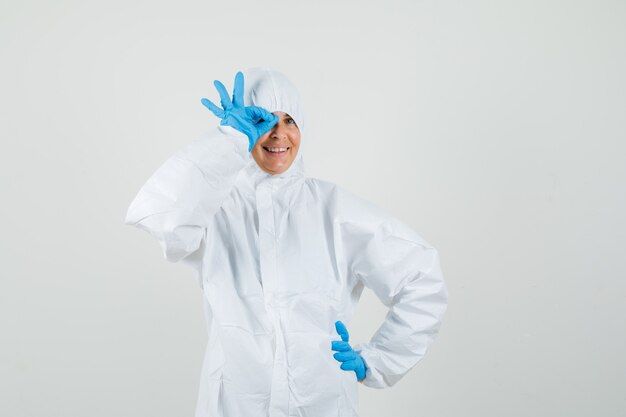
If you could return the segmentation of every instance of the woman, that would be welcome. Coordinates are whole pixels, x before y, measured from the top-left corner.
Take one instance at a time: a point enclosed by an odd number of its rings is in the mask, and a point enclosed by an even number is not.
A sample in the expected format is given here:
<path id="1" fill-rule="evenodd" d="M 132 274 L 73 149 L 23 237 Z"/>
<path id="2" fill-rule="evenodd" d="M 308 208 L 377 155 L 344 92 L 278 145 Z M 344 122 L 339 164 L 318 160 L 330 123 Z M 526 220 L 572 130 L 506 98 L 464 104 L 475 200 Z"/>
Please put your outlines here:
<path id="1" fill-rule="evenodd" d="M 329 182 L 305 176 L 300 145 L 306 133 L 300 98 L 294 86 L 282 73 L 266 68 L 251 68 L 243 74 L 237 73 L 232 101 L 221 82 L 214 82 L 221 96 L 222 109 L 205 98 L 201 102 L 222 120 L 219 127 L 189 144 L 166 161 L 148 180 L 129 207 L 126 222 L 149 232 L 160 241 L 166 260 L 186 262 L 199 272 L 208 329 L 208 342 L 203 365 L 196 417 L 285 416 L 358 416 L 357 380 L 372 388 L 391 387 L 422 358 L 438 332 L 448 302 L 437 251 L 406 225 L 390 215 Z M 388 316 L 369 342 L 351 346 L 344 323 L 349 323 L 364 287 L 370 288 L 389 309 Z"/>

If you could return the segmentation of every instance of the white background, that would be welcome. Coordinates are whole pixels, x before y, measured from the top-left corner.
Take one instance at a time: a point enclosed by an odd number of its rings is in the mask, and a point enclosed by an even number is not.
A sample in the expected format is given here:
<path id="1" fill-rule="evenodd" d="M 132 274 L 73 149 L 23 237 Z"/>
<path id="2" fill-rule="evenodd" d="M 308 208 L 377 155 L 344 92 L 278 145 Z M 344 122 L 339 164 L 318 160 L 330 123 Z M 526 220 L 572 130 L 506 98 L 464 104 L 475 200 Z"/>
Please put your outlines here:
<path id="1" fill-rule="evenodd" d="M 626 416 L 625 258 L 626 166 L 626 4 L 622 1 L 317 1 L 181 2 L 149 1 L 0 1 L 0 223 L 0 416 L 53 416 L 193 416 L 206 334 L 199 291 L 192 269 L 165 261 L 157 244 L 148 234 L 123 224 L 126 209 L 144 181 L 170 155 L 219 121 L 199 103 L 202 97 L 219 100 L 211 82 L 218 78 L 231 90 L 235 71 L 266 64 L 288 75 L 302 92 L 310 126 L 304 161 L 309 175 L 330 180 L 396 214 L 439 250 L 450 294 L 449 307 L 440 335 L 426 357 L 392 389 L 359 388 L 361 417 L 388 416 L 604 416 Z M 368 340 L 383 320 L 386 310 L 367 289 L 349 331 L 353 342 Z"/>

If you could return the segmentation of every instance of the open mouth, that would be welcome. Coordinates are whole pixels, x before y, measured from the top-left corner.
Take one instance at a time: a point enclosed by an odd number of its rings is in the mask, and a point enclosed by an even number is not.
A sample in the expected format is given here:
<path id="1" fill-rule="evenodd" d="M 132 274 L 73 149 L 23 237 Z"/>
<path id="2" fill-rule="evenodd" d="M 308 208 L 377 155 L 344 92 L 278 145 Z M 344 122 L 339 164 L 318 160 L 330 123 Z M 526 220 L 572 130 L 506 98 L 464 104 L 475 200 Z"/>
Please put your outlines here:
<path id="1" fill-rule="evenodd" d="M 267 154 L 273 157 L 284 155 L 287 153 L 290 148 L 291 147 L 266 147 L 264 146 L 263 148 L 266 154 Z"/>

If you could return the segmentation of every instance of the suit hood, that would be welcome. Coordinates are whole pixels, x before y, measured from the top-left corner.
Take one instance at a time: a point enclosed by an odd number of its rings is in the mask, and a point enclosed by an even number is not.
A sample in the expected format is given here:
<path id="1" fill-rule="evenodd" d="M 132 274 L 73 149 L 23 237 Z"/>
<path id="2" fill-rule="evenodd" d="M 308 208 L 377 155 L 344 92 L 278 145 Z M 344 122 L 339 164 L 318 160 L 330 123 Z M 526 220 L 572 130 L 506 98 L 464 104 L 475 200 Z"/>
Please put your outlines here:
<path id="1" fill-rule="evenodd" d="M 283 182 L 287 179 L 304 176 L 304 166 L 302 156 L 302 145 L 306 138 L 306 123 L 300 96 L 295 86 L 285 75 L 278 71 L 267 67 L 254 67 L 243 71 L 244 77 L 244 106 L 259 106 L 270 112 L 280 111 L 287 113 L 294 119 L 300 131 L 301 141 L 296 157 L 289 168 L 281 174 L 272 175 L 267 173 L 260 168 L 254 159 L 250 156 L 251 160 L 245 170 L 247 176 L 251 177 L 255 185 L 262 181 Z"/>

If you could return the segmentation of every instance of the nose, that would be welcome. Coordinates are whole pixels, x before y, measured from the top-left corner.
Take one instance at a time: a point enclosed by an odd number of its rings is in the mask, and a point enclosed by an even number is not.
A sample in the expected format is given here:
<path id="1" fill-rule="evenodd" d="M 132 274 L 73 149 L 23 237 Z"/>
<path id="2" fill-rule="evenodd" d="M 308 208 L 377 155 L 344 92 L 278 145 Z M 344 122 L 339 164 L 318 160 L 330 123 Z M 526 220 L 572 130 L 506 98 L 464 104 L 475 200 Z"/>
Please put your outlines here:
<path id="1" fill-rule="evenodd" d="M 273 138 L 280 139 L 287 138 L 287 131 L 286 127 L 282 126 L 280 122 L 276 124 L 272 130 L 270 137 Z"/>

